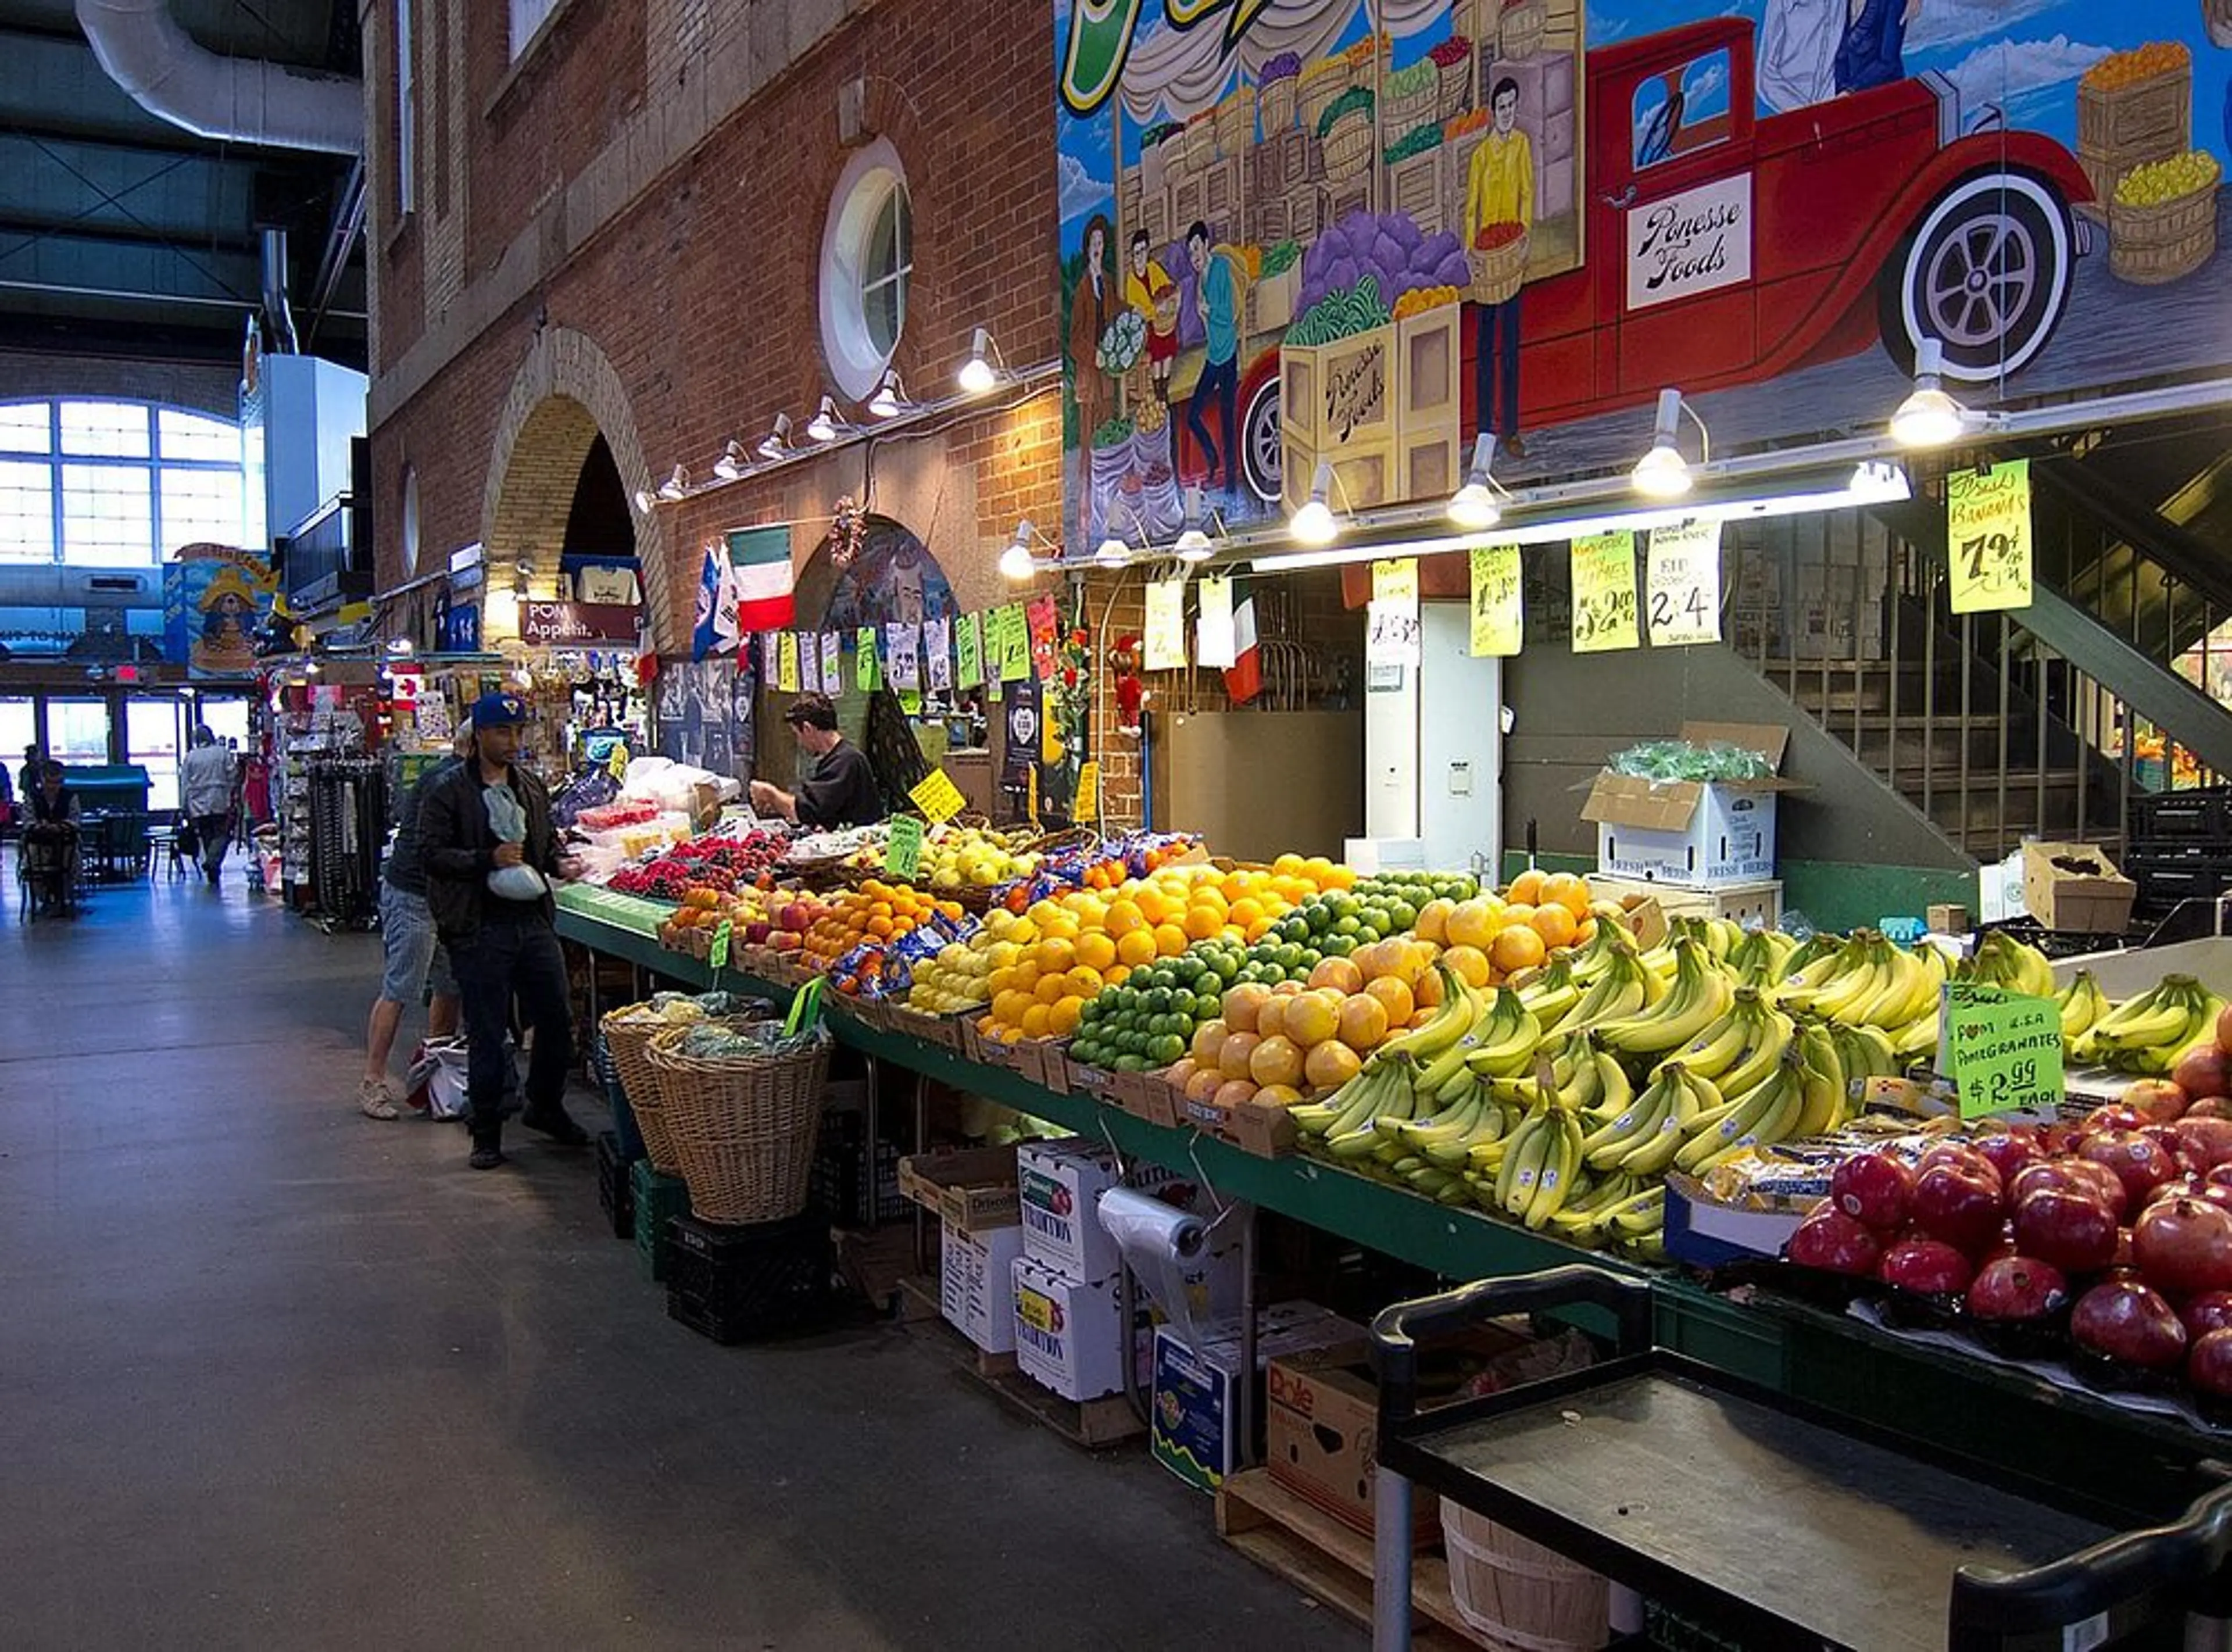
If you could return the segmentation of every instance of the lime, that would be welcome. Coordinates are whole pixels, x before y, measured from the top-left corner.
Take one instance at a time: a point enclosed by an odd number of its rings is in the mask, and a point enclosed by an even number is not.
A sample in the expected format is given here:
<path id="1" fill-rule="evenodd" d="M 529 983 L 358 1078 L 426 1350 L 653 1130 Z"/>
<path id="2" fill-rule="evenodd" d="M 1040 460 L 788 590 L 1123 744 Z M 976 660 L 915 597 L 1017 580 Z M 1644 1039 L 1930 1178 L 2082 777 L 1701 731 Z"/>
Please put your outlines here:
<path id="1" fill-rule="evenodd" d="M 1173 1035 L 1157 1038 L 1151 1046 L 1147 1053 L 1152 1061 L 1158 1066 L 1166 1066 L 1183 1058 L 1186 1050 L 1186 1041 L 1182 1037 Z"/>
<path id="2" fill-rule="evenodd" d="M 1337 937 L 1352 938 L 1358 936 L 1362 933 L 1363 926 L 1361 920 L 1353 913 L 1339 917 L 1334 926 L 1333 933 Z"/>
<path id="3" fill-rule="evenodd" d="M 1346 934 L 1335 934 L 1326 938 L 1323 949 L 1327 956 L 1347 957 L 1353 950 L 1357 943 L 1356 940 L 1353 936 Z"/>

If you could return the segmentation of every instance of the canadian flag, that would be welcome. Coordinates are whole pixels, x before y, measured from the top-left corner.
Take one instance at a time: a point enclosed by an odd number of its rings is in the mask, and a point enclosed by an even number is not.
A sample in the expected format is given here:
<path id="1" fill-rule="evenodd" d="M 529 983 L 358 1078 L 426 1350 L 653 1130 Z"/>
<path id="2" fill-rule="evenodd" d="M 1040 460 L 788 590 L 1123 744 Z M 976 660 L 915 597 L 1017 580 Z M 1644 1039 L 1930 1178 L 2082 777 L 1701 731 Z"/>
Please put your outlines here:
<path id="1" fill-rule="evenodd" d="M 1232 620 L 1234 662 L 1223 673 L 1228 698 L 1236 705 L 1249 703 L 1262 690 L 1261 664 L 1256 615 L 1252 593 L 1243 589 L 1234 608 Z"/>

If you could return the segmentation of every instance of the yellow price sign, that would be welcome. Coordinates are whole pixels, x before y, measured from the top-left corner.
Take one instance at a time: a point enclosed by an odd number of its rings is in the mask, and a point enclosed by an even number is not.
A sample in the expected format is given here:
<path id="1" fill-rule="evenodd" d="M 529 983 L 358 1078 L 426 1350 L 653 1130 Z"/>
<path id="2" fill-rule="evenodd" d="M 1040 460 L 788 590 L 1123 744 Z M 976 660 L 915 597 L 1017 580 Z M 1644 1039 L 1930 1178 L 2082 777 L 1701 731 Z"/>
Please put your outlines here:
<path id="1" fill-rule="evenodd" d="M 784 693 L 796 693 L 800 687 L 800 670 L 797 635 L 787 631 L 780 633 L 778 639 L 778 658 L 777 686 Z"/>
<path id="2" fill-rule="evenodd" d="M 1150 581 L 1145 589 L 1142 664 L 1145 671 L 1183 670 L 1186 664 L 1184 617 L 1185 580 L 1177 580 Z"/>
<path id="3" fill-rule="evenodd" d="M 1635 649 L 1640 645 L 1637 596 L 1637 573 L 1634 537 L 1631 529 L 1574 538 L 1571 545 L 1573 600 L 1572 647 L 1574 653 Z"/>
<path id="4" fill-rule="evenodd" d="M 1521 651 L 1523 631 L 1523 607 L 1521 551 L 1516 543 L 1474 547 L 1470 551 L 1470 654 L 1476 658 L 1515 657 Z"/>
<path id="5" fill-rule="evenodd" d="M 1081 823 L 1098 820 L 1100 767 L 1096 759 L 1081 763 L 1077 781 L 1075 801 L 1072 812 L 1074 820 Z"/>
<path id="6" fill-rule="evenodd" d="M 1413 559 L 1375 560 L 1372 566 L 1372 599 L 1375 601 L 1416 605 L 1420 594 L 1418 562 Z"/>
<path id="7" fill-rule="evenodd" d="M 966 799 L 942 768 L 935 768 L 927 778 L 912 789 L 908 795 L 920 807 L 930 822 L 934 825 L 949 820 L 966 807 Z"/>
<path id="8" fill-rule="evenodd" d="M 1646 560 L 1649 640 L 1652 647 L 1717 643 L 1721 638 L 1720 610 L 1721 594 L 1722 532 L 1719 520 L 1693 520 L 1651 529 Z"/>
<path id="9" fill-rule="evenodd" d="M 608 774 L 616 781 L 625 782 L 631 755 L 625 742 L 616 742 L 609 751 L 607 766 Z"/>
<path id="10" fill-rule="evenodd" d="M 2017 459 L 1976 470 L 1958 470 L 1947 476 L 1948 541 L 1950 562 L 1950 609 L 1956 613 L 2027 609 L 2032 603 L 2031 489 L 2028 459 Z"/>

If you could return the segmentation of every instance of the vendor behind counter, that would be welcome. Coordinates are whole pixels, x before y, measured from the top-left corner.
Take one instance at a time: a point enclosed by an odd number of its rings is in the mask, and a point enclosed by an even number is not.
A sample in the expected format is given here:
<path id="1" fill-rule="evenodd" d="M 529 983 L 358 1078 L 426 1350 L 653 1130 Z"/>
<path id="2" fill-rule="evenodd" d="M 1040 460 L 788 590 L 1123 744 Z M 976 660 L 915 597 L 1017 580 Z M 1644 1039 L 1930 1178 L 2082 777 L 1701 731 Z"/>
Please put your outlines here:
<path id="1" fill-rule="evenodd" d="M 792 793 L 760 779 L 751 783 L 751 799 L 756 811 L 813 827 L 831 829 L 869 824 L 884 818 L 885 813 L 873 768 L 866 754 L 841 735 L 835 708 L 825 695 L 807 694 L 792 702 L 783 718 L 801 748 L 815 759 L 812 774 Z"/>

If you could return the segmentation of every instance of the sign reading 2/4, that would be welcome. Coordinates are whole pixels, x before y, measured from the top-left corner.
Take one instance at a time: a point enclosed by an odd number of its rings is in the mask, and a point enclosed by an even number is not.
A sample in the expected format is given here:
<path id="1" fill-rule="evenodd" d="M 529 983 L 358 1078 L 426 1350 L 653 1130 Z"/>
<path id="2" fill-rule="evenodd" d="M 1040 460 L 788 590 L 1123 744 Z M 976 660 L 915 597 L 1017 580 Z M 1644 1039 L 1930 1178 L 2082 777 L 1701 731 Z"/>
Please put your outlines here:
<path id="1" fill-rule="evenodd" d="M 1721 525 L 1717 520 L 1692 520 L 1650 530 L 1646 574 L 1649 640 L 1653 647 L 1712 643 L 1720 641 Z"/>

